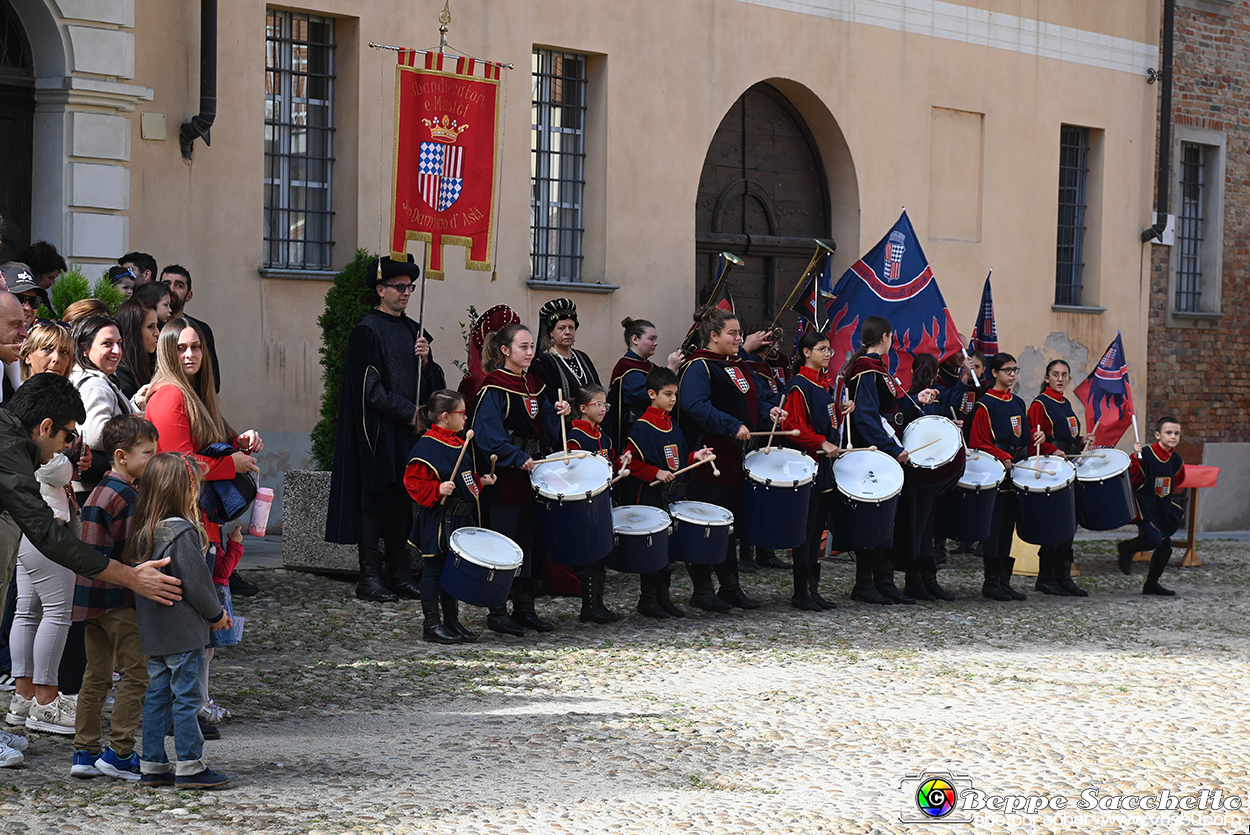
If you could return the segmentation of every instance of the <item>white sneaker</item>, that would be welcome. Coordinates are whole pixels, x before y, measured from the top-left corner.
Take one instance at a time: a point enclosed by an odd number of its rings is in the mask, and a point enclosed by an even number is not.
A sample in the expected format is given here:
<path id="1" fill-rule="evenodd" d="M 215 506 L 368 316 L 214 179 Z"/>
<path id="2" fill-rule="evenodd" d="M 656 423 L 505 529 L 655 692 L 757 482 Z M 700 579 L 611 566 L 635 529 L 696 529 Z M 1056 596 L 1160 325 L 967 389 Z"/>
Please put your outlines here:
<path id="1" fill-rule="evenodd" d="M 232 713 L 227 709 L 218 705 L 210 698 L 206 704 L 202 707 L 198 713 L 199 717 L 209 724 L 215 725 L 232 718 Z"/>
<path id="2" fill-rule="evenodd" d="M 70 735 L 75 734 L 76 707 L 76 701 L 59 694 L 55 700 L 45 706 L 34 700 L 30 707 L 26 725 L 27 729 L 59 734 Z"/>
<path id="3" fill-rule="evenodd" d="M 24 755 L 19 751 L 13 748 L 0 744 L 0 767 L 10 767 L 18 765 L 22 763 L 24 759 Z"/>
<path id="4" fill-rule="evenodd" d="M 23 698 L 15 692 L 11 700 L 8 712 L 6 718 L 8 724 L 21 727 L 26 725 L 29 712 L 34 700 Z"/>
<path id="5" fill-rule="evenodd" d="M 24 737 L 0 729 L 0 746 L 11 748 L 23 753 L 28 748 L 28 740 Z"/>

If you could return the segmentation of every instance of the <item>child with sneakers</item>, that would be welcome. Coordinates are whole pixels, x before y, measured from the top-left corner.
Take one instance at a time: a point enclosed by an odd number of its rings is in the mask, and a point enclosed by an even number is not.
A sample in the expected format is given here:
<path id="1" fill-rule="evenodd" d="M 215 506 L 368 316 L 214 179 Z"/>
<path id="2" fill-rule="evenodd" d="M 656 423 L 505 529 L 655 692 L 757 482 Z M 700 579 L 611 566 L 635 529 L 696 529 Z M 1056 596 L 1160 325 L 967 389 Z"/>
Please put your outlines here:
<path id="1" fill-rule="evenodd" d="M 70 775 L 83 779 L 104 774 L 115 778 L 137 781 L 141 775 L 134 737 L 142 714 L 142 699 L 148 683 L 147 661 L 141 646 L 133 593 L 124 587 L 78 575 L 75 589 L 73 619 L 85 623 L 84 639 L 87 663 L 79 695 L 75 726 L 75 751 Z M 110 558 L 121 559 L 131 530 L 139 480 L 157 449 L 158 434 L 155 425 L 136 414 L 113 416 L 103 427 L 100 440 L 111 455 L 111 465 L 83 505 L 82 540 Z M 112 684 L 112 673 L 116 668 L 121 674 L 112 714 L 108 746 L 101 750 L 102 710 Z"/>
<path id="2" fill-rule="evenodd" d="M 1175 596 L 1175 592 L 1158 583 L 1172 555 L 1171 538 L 1181 523 L 1185 512 L 1173 499 L 1178 484 L 1183 481 L 1184 465 L 1182 457 L 1174 451 L 1181 440 L 1181 425 L 1175 417 L 1165 415 L 1156 422 L 1155 443 L 1143 449 L 1139 443 L 1131 462 L 1130 475 L 1135 491 L 1139 514 L 1137 521 L 1139 535 L 1133 539 L 1117 543 L 1118 566 L 1125 575 L 1131 574 L 1133 555 L 1140 550 L 1152 550 L 1146 581 L 1142 590 L 1143 595 Z"/>
<path id="3" fill-rule="evenodd" d="M 197 500 L 204 476 L 196 460 L 190 455 L 169 452 L 153 456 L 145 471 L 143 488 L 135 508 L 133 526 L 124 553 L 131 564 L 168 557 L 170 561 L 163 571 L 181 580 L 182 599 L 169 606 L 143 598 L 136 599 L 141 646 L 148 657 L 148 681 L 143 712 L 143 738 L 140 785 L 145 787 L 174 786 L 186 789 L 210 789 L 225 785 L 229 778 L 208 768 L 202 759 L 204 739 L 196 716 L 203 703 L 202 689 L 206 647 L 211 631 L 231 628 L 231 618 L 221 605 L 205 558 L 208 542 Z M 172 719 L 177 762 L 173 773 L 165 751 L 165 736 Z"/>

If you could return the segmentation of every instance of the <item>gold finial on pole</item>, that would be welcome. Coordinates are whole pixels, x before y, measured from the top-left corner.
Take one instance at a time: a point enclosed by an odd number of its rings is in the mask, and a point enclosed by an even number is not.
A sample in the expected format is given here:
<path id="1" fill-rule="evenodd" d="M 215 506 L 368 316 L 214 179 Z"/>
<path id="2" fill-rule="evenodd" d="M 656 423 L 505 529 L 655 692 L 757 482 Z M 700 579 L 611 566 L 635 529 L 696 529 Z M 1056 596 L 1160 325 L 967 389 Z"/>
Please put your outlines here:
<path id="1" fill-rule="evenodd" d="M 440 48 L 440 52 L 444 52 L 447 47 L 447 36 L 452 18 L 449 6 L 450 0 L 445 0 L 444 9 L 439 13 Z"/>

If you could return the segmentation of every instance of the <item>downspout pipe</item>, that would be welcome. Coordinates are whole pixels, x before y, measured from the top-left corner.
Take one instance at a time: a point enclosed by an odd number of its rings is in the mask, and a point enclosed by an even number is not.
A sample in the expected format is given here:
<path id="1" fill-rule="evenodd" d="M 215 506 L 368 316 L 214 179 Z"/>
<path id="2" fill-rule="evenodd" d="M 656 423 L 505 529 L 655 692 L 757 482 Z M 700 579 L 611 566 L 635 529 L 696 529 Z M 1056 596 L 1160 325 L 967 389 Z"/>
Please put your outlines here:
<path id="1" fill-rule="evenodd" d="M 1141 241 L 1145 243 L 1161 237 L 1166 228 L 1169 207 L 1170 161 L 1172 121 L 1172 103 L 1175 0 L 1164 0 L 1162 63 L 1159 74 L 1162 84 L 1161 115 L 1157 174 L 1158 178 L 1156 212 L 1158 219 L 1153 225 L 1141 233 Z"/>
<path id="2" fill-rule="evenodd" d="M 207 146 L 211 144 L 209 132 L 215 120 L 217 105 L 217 49 L 218 5 L 217 0 L 201 0 L 200 88 L 200 112 L 190 120 L 182 124 L 180 131 L 180 145 L 183 158 L 191 160 L 194 141 L 201 137 Z"/>

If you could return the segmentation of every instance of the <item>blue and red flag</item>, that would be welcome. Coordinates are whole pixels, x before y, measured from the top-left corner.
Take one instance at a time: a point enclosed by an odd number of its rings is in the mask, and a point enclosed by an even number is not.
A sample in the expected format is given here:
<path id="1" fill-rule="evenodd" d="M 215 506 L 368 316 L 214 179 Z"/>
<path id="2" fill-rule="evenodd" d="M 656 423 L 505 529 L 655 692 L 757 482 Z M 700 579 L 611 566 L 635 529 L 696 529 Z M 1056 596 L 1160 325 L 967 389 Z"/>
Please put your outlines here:
<path id="1" fill-rule="evenodd" d="M 889 355 L 889 367 L 905 388 L 910 385 L 912 358 L 915 353 L 932 353 L 941 362 L 963 349 L 956 326 L 905 210 L 889 233 L 843 275 L 832 291 L 834 297 L 829 304 L 829 337 L 834 353 L 834 368 L 838 368 L 859 345 L 862 322 L 867 316 L 876 315 L 886 317 L 893 327 L 894 343 Z"/>
<path id="2" fill-rule="evenodd" d="M 989 361 L 999 350 L 990 279 L 992 275 L 992 268 L 985 281 L 979 309 L 971 336 L 968 351 L 979 351 L 985 356 L 987 367 Z"/>
<path id="3" fill-rule="evenodd" d="M 1087 429 L 1095 427 L 1095 447 L 1114 447 L 1131 425 L 1134 409 L 1126 359 L 1121 336 L 1118 332 L 1116 337 L 1104 354 L 1092 373 L 1075 389 L 1075 394 L 1085 407 Z"/>

